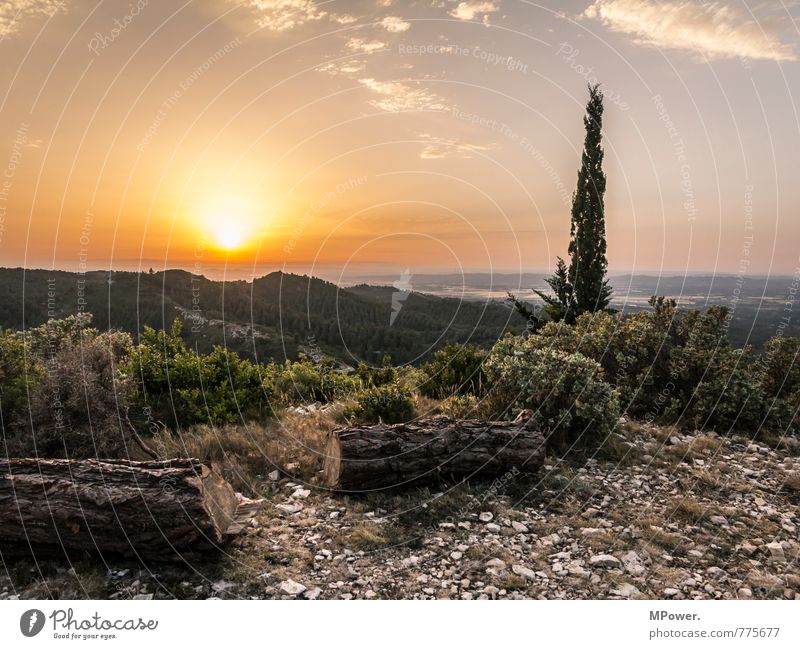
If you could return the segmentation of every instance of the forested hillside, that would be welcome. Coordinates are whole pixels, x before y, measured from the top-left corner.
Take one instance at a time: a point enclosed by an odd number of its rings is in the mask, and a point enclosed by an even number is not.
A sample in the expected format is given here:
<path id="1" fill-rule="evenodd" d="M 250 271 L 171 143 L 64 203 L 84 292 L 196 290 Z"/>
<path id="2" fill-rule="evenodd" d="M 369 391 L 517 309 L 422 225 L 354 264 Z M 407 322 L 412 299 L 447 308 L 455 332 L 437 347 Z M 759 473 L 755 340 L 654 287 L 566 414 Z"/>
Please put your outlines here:
<path id="1" fill-rule="evenodd" d="M 506 330 L 521 331 L 525 322 L 497 301 L 469 302 L 414 293 L 403 294 L 390 287 L 357 287 L 345 290 L 317 278 L 275 272 L 253 281 L 215 281 L 180 270 L 146 273 L 97 271 L 84 274 L 41 270 L 0 269 L 0 326 L 17 330 L 38 326 L 51 317 L 60 318 L 83 311 L 93 313 L 93 325 L 101 329 L 117 328 L 135 335 L 146 326 L 168 330 L 176 316 L 185 320 L 183 333 L 187 343 L 205 353 L 218 343 L 244 355 L 267 359 L 295 358 L 300 351 L 329 353 L 352 365 L 362 360 L 375 364 L 387 353 L 396 362 L 413 362 L 452 341 L 492 345 Z M 397 316 L 391 320 L 393 293 L 404 298 L 396 303 Z"/>

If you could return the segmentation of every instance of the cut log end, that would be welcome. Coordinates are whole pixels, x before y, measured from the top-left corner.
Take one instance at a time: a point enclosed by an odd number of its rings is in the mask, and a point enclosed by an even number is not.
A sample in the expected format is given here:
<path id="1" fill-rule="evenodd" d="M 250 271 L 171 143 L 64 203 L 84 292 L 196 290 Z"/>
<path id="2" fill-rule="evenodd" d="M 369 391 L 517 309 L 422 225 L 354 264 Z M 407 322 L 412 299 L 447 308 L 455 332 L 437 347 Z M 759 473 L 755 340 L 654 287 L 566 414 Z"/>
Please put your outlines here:
<path id="1" fill-rule="evenodd" d="M 328 435 L 327 439 L 324 464 L 323 469 L 323 478 L 324 484 L 332 487 L 338 484 L 340 479 L 342 466 L 341 457 L 341 445 L 339 439 L 339 429 L 331 431 Z"/>

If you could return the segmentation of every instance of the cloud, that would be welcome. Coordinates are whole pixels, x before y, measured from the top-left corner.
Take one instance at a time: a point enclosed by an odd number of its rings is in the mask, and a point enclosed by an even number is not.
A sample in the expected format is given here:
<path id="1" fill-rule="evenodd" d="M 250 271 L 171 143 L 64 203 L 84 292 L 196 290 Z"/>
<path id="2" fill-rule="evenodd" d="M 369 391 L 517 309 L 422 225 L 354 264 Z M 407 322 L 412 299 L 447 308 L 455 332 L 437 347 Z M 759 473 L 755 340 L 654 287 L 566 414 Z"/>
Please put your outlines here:
<path id="1" fill-rule="evenodd" d="M 333 76 L 342 75 L 353 77 L 364 72 L 366 68 L 366 60 L 362 59 L 350 59 L 346 60 L 334 61 L 316 67 L 318 71 L 327 73 Z"/>
<path id="2" fill-rule="evenodd" d="M 347 43 L 347 47 L 352 51 L 358 51 L 370 54 L 383 49 L 386 47 L 386 43 L 376 40 L 369 41 L 359 38 L 351 38 Z"/>
<path id="3" fill-rule="evenodd" d="M 719 2 L 694 3 L 681 0 L 596 0 L 582 13 L 586 18 L 597 20 L 613 31 L 632 35 L 635 43 L 669 49 L 680 49 L 692 51 L 711 59 L 730 58 L 762 59 L 785 61 L 797 59 L 793 46 L 784 43 L 783 38 L 791 25 L 785 18 L 766 15 L 755 21 L 741 10 Z M 763 4 L 758 7 L 763 11 L 768 5 Z"/>
<path id="4" fill-rule="evenodd" d="M 62 0 L 4 0 L 0 5 L 0 36 L 7 36 L 14 33 L 20 29 L 23 23 L 29 19 L 46 16 L 50 17 L 66 8 L 66 2 Z"/>
<path id="5" fill-rule="evenodd" d="M 477 15 L 484 15 L 484 21 L 486 18 L 485 14 L 498 11 L 497 5 L 493 2 L 485 2 L 470 0 L 471 1 L 460 2 L 457 7 L 450 12 L 450 15 L 459 19 L 469 21 L 474 20 Z"/>
<path id="6" fill-rule="evenodd" d="M 473 158 L 476 151 L 484 151 L 496 148 L 493 146 L 487 146 L 471 144 L 457 138 L 451 139 L 438 137 L 425 133 L 421 133 L 420 138 L 430 140 L 431 143 L 427 145 L 420 154 L 421 159 L 442 159 L 450 157 Z"/>
<path id="7" fill-rule="evenodd" d="M 447 106 L 442 98 L 427 89 L 412 86 L 406 83 L 394 81 L 385 82 L 370 78 L 361 78 L 358 82 L 379 96 L 369 102 L 372 106 L 388 112 L 397 112 L 431 110 L 446 110 Z"/>
<path id="8" fill-rule="evenodd" d="M 388 32 L 405 32 L 410 28 L 411 24 L 396 16 L 386 16 L 380 23 Z"/>
<path id="9" fill-rule="evenodd" d="M 358 17 L 348 14 L 342 14 L 333 17 L 333 20 L 338 23 L 344 25 L 352 24 L 358 21 L 359 19 Z"/>
<path id="10" fill-rule="evenodd" d="M 254 10 L 257 22 L 260 26 L 278 32 L 290 30 L 309 22 L 316 21 L 329 16 L 328 12 L 319 8 L 317 4 L 309 0 L 245 0 L 245 4 Z M 336 15 L 331 18 L 336 19 Z"/>

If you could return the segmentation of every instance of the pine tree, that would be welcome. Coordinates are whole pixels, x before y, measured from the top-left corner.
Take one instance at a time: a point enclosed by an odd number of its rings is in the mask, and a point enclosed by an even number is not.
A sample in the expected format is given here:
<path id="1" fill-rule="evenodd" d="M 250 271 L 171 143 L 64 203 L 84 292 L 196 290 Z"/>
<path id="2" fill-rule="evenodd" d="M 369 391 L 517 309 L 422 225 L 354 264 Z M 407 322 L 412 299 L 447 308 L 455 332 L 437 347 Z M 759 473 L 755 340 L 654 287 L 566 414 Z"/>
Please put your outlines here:
<path id="1" fill-rule="evenodd" d="M 603 157 L 602 138 L 603 95 L 598 85 L 589 86 L 590 95 L 584 119 L 586 134 L 576 191 L 573 196 L 571 219 L 571 240 L 569 246 L 570 264 L 568 274 L 573 293 L 575 315 L 585 312 L 604 310 L 609 304 L 612 290 L 606 277 L 607 267 L 604 207 L 604 195 L 606 187 L 606 178 L 602 168 Z"/>

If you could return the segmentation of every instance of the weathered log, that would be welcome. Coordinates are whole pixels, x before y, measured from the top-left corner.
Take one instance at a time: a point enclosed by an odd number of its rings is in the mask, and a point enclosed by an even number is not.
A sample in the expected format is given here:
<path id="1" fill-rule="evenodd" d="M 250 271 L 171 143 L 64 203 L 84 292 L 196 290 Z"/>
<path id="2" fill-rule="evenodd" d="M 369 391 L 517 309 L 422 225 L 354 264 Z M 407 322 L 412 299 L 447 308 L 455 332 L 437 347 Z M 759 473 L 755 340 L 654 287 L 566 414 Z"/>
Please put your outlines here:
<path id="1" fill-rule="evenodd" d="M 342 427 L 333 430 L 328 436 L 323 476 L 326 485 L 333 489 L 344 491 L 364 491 L 383 487 L 403 485 L 413 481 L 433 481 L 443 479 L 464 479 L 497 476 L 513 469 L 525 474 L 535 473 L 543 463 L 545 455 L 545 438 L 540 432 L 527 430 L 524 424 L 508 422 L 456 421 L 445 416 L 403 424 Z"/>
<path id="2" fill-rule="evenodd" d="M 137 462 L 122 460 L 70 460 L 22 458 L 0 460 L 0 554 L 24 552 L 41 553 L 82 551 L 131 555 L 146 559 L 173 559 L 221 547 L 233 535 L 241 530 L 243 517 L 252 516 L 255 502 L 240 498 L 217 471 L 195 459 Z"/>

